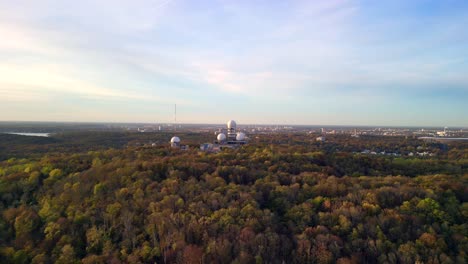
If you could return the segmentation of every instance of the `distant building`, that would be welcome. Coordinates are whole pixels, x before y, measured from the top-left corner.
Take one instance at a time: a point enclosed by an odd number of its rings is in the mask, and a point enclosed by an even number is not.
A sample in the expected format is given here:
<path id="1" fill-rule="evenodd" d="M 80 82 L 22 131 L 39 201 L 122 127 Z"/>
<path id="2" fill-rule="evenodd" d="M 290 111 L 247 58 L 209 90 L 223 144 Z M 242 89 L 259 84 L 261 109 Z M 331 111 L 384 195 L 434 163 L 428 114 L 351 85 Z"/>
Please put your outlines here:
<path id="1" fill-rule="evenodd" d="M 204 143 L 200 145 L 200 150 L 208 152 L 217 152 L 225 148 L 235 148 L 241 145 L 247 144 L 248 138 L 244 132 L 237 131 L 237 123 L 233 120 L 229 120 L 226 125 L 227 125 L 227 129 L 221 129 L 215 132 L 215 135 L 217 135 L 215 143 Z"/>
<path id="2" fill-rule="evenodd" d="M 354 138 L 359 138 L 360 136 L 361 135 L 357 134 L 357 130 L 355 129 L 353 134 L 350 136 Z"/>
<path id="3" fill-rule="evenodd" d="M 229 120 L 227 123 L 227 137 L 228 141 L 235 141 L 236 137 L 236 133 L 237 125 L 235 121 L 233 120 Z"/>
<path id="4" fill-rule="evenodd" d="M 446 128 L 445 126 L 443 131 L 438 131 L 436 132 L 437 136 L 441 137 L 445 137 L 448 136 L 447 127 Z"/>
<path id="5" fill-rule="evenodd" d="M 316 141 L 319 142 L 325 142 L 326 140 L 324 136 L 320 136 L 316 138 Z"/>
<path id="6" fill-rule="evenodd" d="M 241 144 L 242 141 L 242 144 L 245 143 L 246 136 L 245 133 L 241 132 L 240 132 L 236 134 L 236 142 L 239 144 Z"/>
<path id="7" fill-rule="evenodd" d="M 171 138 L 170 143 L 171 147 L 174 148 L 179 148 L 180 146 L 180 138 L 176 136 L 175 136 Z"/>
<path id="8" fill-rule="evenodd" d="M 187 145 L 181 145 L 181 141 L 179 137 L 175 136 L 173 137 L 172 137 L 170 141 L 170 145 L 172 148 L 176 148 L 182 150 L 188 150 L 189 148 L 189 146 Z"/>
<path id="9" fill-rule="evenodd" d="M 226 142 L 227 138 L 225 134 L 223 133 L 219 133 L 217 136 L 217 140 L 219 144 L 224 144 Z"/>
<path id="10" fill-rule="evenodd" d="M 218 146 L 220 145 L 209 143 L 204 143 L 200 145 L 200 150 L 206 152 L 218 152 L 222 149 Z"/>

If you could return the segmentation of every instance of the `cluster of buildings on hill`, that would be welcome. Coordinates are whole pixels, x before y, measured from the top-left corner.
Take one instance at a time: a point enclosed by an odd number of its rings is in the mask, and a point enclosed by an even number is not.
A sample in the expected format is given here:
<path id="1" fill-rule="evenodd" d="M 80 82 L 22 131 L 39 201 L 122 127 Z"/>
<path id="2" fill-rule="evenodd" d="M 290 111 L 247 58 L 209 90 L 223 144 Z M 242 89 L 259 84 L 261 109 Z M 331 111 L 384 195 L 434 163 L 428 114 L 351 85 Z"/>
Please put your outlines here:
<path id="1" fill-rule="evenodd" d="M 237 148 L 242 145 L 247 144 L 249 139 L 244 132 L 238 131 L 236 122 L 233 120 L 229 120 L 227 123 L 227 128 L 221 129 L 215 132 L 216 140 L 212 143 L 204 143 L 200 145 L 200 150 L 207 152 L 217 152 L 227 148 Z M 181 141 L 179 137 L 175 136 L 171 138 L 170 143 L 172 148 L 188 149 L 188 146 L 181 145 Z"/>
<path id="2" fill-rule="evenodd" d="M 429 156 L 431 157 L 437 155 L 435 154 L 427 151 L 419 152 L 411 152 L 403 154 L 399 153 L 391 152 L 384 152 L 386 151 L 378 152 L 367 150 L 363 150 L 365 151 L 360 152 L 360 154 L 379 155 L 394 156 L 399 157 L 403 156 L 414 157 L 424 157 Z"/>

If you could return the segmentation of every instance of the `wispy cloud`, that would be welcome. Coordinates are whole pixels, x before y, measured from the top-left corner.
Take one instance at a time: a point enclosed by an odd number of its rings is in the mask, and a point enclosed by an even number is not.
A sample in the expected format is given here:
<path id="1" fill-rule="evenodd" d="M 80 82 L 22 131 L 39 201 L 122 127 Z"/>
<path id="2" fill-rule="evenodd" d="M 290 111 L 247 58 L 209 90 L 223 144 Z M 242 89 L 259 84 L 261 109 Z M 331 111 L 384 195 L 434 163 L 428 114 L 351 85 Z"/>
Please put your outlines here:
<path id="1" fill-rule="evenodd" d="M 46 64 L 34 66 L 24 66 L 6 65 L 0 64 L 0 71 L 2 74 L 0 77 L 0 103 L 11 100 L 20 101 L 22 100 L 27 101 L 42 101 L 46 98 L 53 98 L 57 99 L 61 96 L 72 96 L 87 99 L 104 101 L 115 100 L 123 101 L 127 103 L 136 102 L 151 102 L 155 103 L 180 101 L 186 104 L 191 103 L 179 98 L 171 97 L 162 98 L 155 95 L 141 93 L 137 89 L 133 91 L 125 90 L 120 90 L 97 85 L 80 79 L 71 77 L 72 74 L 67 73 L 60 69 L 60 65 L 54 65 Z"/>

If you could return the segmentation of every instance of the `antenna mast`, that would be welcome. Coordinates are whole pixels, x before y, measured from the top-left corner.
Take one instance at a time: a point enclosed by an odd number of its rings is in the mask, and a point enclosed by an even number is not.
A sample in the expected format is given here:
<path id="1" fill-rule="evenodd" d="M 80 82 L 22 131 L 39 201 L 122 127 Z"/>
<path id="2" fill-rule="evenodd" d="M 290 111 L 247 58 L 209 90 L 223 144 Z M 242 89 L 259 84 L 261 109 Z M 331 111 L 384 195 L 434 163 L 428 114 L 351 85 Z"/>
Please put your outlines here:
<path id="1" fill-rule="evenodd" d="M 174 130 L 176 131 L 177 114 L 177 106 L 175 103 L 174 108 Z"/>

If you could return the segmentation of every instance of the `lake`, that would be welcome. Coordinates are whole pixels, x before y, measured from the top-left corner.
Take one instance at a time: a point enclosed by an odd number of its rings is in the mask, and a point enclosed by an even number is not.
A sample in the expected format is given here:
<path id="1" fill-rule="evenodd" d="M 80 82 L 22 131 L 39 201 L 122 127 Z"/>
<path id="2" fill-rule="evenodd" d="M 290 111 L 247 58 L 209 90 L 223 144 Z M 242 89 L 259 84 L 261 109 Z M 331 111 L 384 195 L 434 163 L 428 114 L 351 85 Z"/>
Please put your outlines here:
<path id="1" fill-rule="evenodd" d="M 49 137 L 50 135 L 50 133 L 29 133 L 25 132 L 27 133 L 17 132 L 3 132 L 6 134 L 10 134 L 26 136 L 32 136 L 45 137 Z"/>

